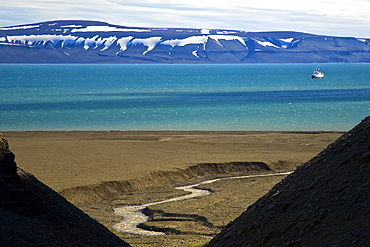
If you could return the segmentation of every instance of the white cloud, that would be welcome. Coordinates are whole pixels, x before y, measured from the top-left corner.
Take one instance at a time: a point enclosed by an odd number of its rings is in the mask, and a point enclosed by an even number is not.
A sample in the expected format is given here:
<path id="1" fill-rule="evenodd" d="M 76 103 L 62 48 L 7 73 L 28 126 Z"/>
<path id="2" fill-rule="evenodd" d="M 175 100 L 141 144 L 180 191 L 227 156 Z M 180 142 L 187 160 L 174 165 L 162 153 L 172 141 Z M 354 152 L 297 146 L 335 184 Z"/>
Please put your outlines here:
<path id="1" fill-rule="evenodd" d="M 206 0 L 180 0 L 92 0 L 88 1 L 84 0 L 77 1 L 73 0 L 36 0 L 32 1 L 20 0 L 2 2 L 0 13 L 0 26 L 6 26 L 31 23 L 49 20 L 64 19 L 81 19 L 105 21 L 114 24 L 142 27 L 182 27 L 205 28 L 235 29 L 249 31 L 270 31 L 279 30 L 300 31 L 321 34 L 344 36 L 370 37 L 367 31 L 370 24 L 370 1 L 364 0 L 313 0 L 299 1 L 283 0 L 277 1 L 269 0 L 247 1 L 233 0 L 222 1 Z"/>

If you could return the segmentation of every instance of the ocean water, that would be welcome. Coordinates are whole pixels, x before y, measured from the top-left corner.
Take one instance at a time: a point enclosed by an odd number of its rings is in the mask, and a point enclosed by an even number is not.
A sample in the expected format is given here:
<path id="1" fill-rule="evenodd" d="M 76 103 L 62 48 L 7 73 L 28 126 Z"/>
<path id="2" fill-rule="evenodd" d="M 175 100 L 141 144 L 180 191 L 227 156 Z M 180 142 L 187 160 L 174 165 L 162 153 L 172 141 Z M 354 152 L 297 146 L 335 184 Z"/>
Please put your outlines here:
<path id="1" fill-rule="evenodd" d="M 116 65 L 76 64 L 0 64 L 0 131 L 21 130 L 246 130 L 285 130 L 308 131 L 312 130 L 337 131 L 345 131 L 351 129 L 370 113 L 370 64 L 258 64 L 236 65 Z M 326 74 L 324 79 L 311 80 L 310 75 L 317 66 Z"/>

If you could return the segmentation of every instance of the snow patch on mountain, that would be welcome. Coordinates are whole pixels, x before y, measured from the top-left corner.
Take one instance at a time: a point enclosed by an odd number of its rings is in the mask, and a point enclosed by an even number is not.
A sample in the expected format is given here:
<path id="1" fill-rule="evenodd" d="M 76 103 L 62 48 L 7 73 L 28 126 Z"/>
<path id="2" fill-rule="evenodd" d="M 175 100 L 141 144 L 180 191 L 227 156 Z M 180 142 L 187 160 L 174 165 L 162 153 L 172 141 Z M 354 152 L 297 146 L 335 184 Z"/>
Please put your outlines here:
<path id="1" fill-rule="evenodd" d="M 366 43 L 366 44 L 370 42 L 370 40 L 368 39 L 360 38 L 356 39 L 361 42 Z"/>
<path id="2" fill-rule="evenodd" d="M 74 36 L 70 35 L 50 35 L 44 34 L 46 35 L 28 35 L 10 36 L 6 36 L 5 38 L 8 42 L 13 43 L 20 43 L 26 45 L 35 45 L 33 46 L 40 45 L 44 45 L 48 42 L 51 42 L 53 46 L 55 46 L 62 41 L 61 45 L 63 48 L 66 44 L 82 42 L 81 41 L 77 41 L 79 37 Z"/>
<path id="3" fill-rule="evenodd" d="M 202 45 L 204 50 L 206 49 L 206 45 L 209 39 L 215 40 L 217 44 L 223 47 L 221 40 L 230 41 L 239 41 L 243 46 L 247 47 L 246 41 L 242 37 L 234 35 L 219 34 L 213 35 L 196 35 L 182 38 L 163 40 L 163 36 L 157 36 L 145 38 L 136 38 L 133 36 L 121 37 L 113 36 L 103 37 L 97 34 L 91 37 L 84 37 L 75 35 L 59 34 L 42 34 L 40 35 L 17 35 L 2 37 L 0 37 L 0 41 L 16 44 L 39 46 L 44 46 L 49 41 L 55 47 L 63 47 L 70 45 L 78 46 L 83 44 L 83 49 L 87 50 L 91 48 L 96 49 L 104 45 L 99 51 L 104 51 L 110 48 L 114 44 L 118 45 L 121 52 L 126 50 L 131 46 L 143 45 L 147 47 L 147 50 L 143 52 L 143 55 L 154 49 L 158 45 L 164 45 L 183 47 L 187 45 Z M 280 48 L 268 41 L 262 41 L 257 39 L 253 39 L 259 44 L 265 47 L 270 46 Z M 82 29 L 85 30 L 93 30 L 91 29 Z M 112 29 L 104 29 L 107 30 L 114 30 Z M 104 27 L 103 25 L 98 27 Z"/>
<path id="4" fill-rule="evenodd" d="M 142 39 L 137 38 L 132 40 L 131 42 L 134 46 L 135 45 L 141 44 L 148 47 L 146 51 L 143 52 L 143 56 L 144 55 L 155 48 L 156 45 L 161 42 L 162 37 L 150 37 L 148 38 Z"/>
<path id="5" fill-rule="evenodd" d="M 270 47 L 279 48 L 279 49 L 281 48 L 268 41 L 263 41 L 256 39 L 252 39 L 255 41 L 260 45 L 266 47 Z"/>
<path id="6" fill-rule="evenodd" d="M 127 36 L 129 37 L 123 37 L 117 40 L 117 45 L 120 47 L 120 51 L 125 51 L 128 47 L 128 43 L 135 37 L 131 36 Z"/>
<path id="7" fill-rule="evenodd" d="M 76 25 L 72 24 L 74 25 L 65 25 L 59 26 L 62 28 L 81 28 L 84 26 L 80 25 Z"/>
<path id="8" fill-rule="evenodd" d="M 150 32 L 150 30 L 148 29 L 143 29 L 125 28 L 120 28 L 109 26 L 86 26 L 88 27 L 80 28 L 76 28 L 71 30 L 72 33 L 79 32 Z"/>
<path id="9" fill-rule="evenodd" d="M 294 39 L 295 38 L 281 38 L 283 39 L 279 39 L 279 40 L 287 43 L 291 43 Z"/>
<path id="10" fill-rule="evenodd" d="M 222 31 L 218 31 L 215 33 L 220 34 L 227 34 L 225 35 L 230 34 L 235 34 L 238 32 L 234 31 L 230 31 L 224 30 Z"/>
<path id="11" fill-rule="evenodd" d="M 246 45 L 245 41 L 241 38 L 242 37 L 231 35 L 209 35 L 210 38 L 217 41 L 218 44 L 222 46 L 222 44 L 218 41 L 221 40 L 236 40 L 243 44 L 245 47 Z"/>
<path id="12" fill-rule="evenodd" d="M 210 34 L 210 31 L 212 30 L 207 29 L 203 29 L 199 32 L 202 34 Z"/>
<path id="13" fill-rule="evenodd" d="M 117 40 L 117 37 L 116 36 L 112 36 L 104 39 L 101 40 L 103 40 L 104 48 L 100 50 L 102 51 L 106 50 L 111 47 L 113 43 Z"/>
<path id="14" fill-rule="evenodd" d="M 86 50 L 87 50 L 93 45 L 94 45 L 99 36 L 97 35 L 93 36 L 95 37 L 90 38 L 86 38 L 84 42 L 84 47 L 82 47 Z"/>
<path id="15" fill-rule="evenodd" d="M 36 28 L 40 27 L 40 25 L 28 25 L 26 26 L 22 26 L 10 27 L 0 28 L 1 31 L 19 30 L 25 29 L 29 29 Z"/>
<path id="16" fill-rule="evenodd" d="M 207 42 L 208 38 L 208 36 L 207 35 L 204 35 L 200 36 L 192 36 L 182 39 L 175 39 L 167 40 L 160 43 L 163 45 L 169 45 L 173 47 L 178 46 L 185 46 L 191 44 L 203 44 L 203 45 Z"/>

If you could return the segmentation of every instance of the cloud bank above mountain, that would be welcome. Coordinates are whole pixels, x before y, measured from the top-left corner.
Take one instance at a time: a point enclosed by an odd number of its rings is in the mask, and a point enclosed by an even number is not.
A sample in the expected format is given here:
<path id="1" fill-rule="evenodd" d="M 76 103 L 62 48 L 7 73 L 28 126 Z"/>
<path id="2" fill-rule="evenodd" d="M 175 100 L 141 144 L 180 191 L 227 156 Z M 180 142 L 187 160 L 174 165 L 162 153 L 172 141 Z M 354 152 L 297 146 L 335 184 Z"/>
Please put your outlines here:
<path id="1" fill-rule="evenodd" d="M 19 0 L 3 2 L 0 12 L 0 27 L 51 20 L 66 19 L 79 19 L 105 21 L 122 25 L 131 26 L 158 27 L 212 28 L 235 29 L 249 31 L 267 31 L 288 30 L 339 36 L 350 36 L 368 38 L 370 35 L 367 31 L 370 24 L 370 1 L 364 0 L 326 0 L 322 1 L 318 0 L 296 1 L 284 0 L 276 2 L 271 0 L 247 1 L 230 0 L 226 1 L 213 1 L 209 0 L 201 1 L 191 0 L 185 1 L 175 0 L 129 0 L 125 1 L 113 0 L 87 0 L 78 1 L 66 0 L 62 1 L 50 0 L 38 0 L 32 1 Z"/>

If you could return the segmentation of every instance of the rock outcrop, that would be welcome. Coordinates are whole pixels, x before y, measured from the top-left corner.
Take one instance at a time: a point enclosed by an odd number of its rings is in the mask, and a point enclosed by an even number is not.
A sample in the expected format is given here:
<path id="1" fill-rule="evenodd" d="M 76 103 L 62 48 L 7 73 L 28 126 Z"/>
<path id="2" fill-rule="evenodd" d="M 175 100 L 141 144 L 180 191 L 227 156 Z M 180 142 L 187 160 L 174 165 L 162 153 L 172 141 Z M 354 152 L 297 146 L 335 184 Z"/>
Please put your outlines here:
<path id="1" fill-rule="evenodd" d="M 15 160 L 15 156 L 9 149 L 9 145 L 6 139 L 3 138 L 1 132 L 0 135 L 0 184 L 8 183 L 19 182 L 19 179 L 17 173 L 17 166 L 14 160 Z"/>
<path id="2" fill-rule="evenodd" d="M 277 185 L 267 194 L 252 205 L 240 216 L 229 225 L 206 246 L 339 246 L 355 246 L 360 247 L 370 246 L 370 116 L 352 130 L 345 134 L 311 160 L 303 165 Z"/>
<path id="3" fill-rule="evenodd" d="M 0 233 L 0 246 L 79 246 L 130 246 L 107 229 L 67 201 L 61 196 L 36 179 L 35 177 L 19 168 L 17 166 L 14 160 L 15 156 L 9 149 L 7 141 L 0 134 Z"/>

